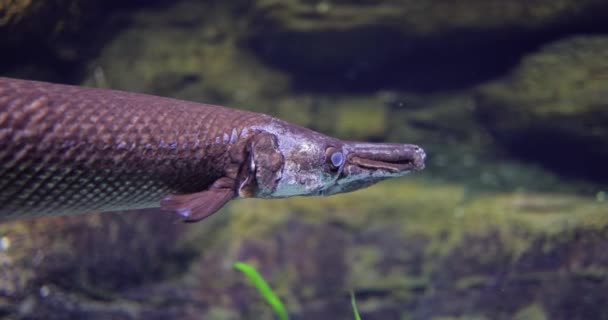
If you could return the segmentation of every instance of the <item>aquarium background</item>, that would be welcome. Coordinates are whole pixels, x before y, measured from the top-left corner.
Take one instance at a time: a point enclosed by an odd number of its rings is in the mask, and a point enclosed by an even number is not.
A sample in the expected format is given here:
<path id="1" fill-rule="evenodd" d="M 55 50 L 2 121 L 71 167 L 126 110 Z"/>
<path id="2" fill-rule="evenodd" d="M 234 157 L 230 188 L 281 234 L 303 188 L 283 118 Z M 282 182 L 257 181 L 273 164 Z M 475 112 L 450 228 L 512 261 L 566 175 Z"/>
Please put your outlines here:
<path id="1" fill-rule="evenodd" d="M 344 139 L 414 143 L 427 150 L 427 169 L 411 176 L 379 184 L 362 191 L 325 198 L 294 198 L 283 200 L 238 200 L 200 224 L 182 224 L 178 218 L 155 210 L 34 219 L 0 224 L 0 319 L 273 319 L 273 312 L 244 277 L 231 266 L 238 260 L 255 265 L 287 306 L 291 319 L 353 319 L 349 291 L 354 290 L 362 319 L 481 319 L 608 319 L 608 3 L 600 0 L 319 0 L 156 1 L 52 0 L 0 0 L 0 75 L 141 92 L 263 112 Z"/>

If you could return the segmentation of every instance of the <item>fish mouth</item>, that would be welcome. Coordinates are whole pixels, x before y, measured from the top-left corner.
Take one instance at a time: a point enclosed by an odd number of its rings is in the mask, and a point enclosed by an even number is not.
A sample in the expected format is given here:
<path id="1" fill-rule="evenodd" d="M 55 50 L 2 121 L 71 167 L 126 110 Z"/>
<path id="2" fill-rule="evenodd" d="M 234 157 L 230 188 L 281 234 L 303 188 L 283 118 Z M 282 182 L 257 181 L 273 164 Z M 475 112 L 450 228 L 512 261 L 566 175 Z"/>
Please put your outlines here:
<path id="1" fill-rule="evenodd" d="M 425 165 L 426 154 L 423 149 L 416 145 L 410 144 L 378 143 L 360 143 L 355 142 L 349 143 L 344 148 L 348 150 L 348 163 L 364 169 L 376 171 L 380 170 L 395 174 L 402 173 L 406 173 L 413 170 L 418 171 L 424 169 Z"/>

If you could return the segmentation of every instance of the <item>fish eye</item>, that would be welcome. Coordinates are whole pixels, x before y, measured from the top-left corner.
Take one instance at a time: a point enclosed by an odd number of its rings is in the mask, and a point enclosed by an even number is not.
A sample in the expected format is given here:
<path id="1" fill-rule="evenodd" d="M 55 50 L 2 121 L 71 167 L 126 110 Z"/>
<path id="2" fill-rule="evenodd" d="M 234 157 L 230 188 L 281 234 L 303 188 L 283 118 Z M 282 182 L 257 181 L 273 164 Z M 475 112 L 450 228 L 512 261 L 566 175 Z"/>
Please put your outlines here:
<path id="1" fill-rule="evenodd" d="M 342 166 L 344 164 L 345 158 L 343 153 L 339 151 L 335 151 L 337 152 L 332 153 L 330 157 L 331 163 L 334 167 L 338 168 Z"/>

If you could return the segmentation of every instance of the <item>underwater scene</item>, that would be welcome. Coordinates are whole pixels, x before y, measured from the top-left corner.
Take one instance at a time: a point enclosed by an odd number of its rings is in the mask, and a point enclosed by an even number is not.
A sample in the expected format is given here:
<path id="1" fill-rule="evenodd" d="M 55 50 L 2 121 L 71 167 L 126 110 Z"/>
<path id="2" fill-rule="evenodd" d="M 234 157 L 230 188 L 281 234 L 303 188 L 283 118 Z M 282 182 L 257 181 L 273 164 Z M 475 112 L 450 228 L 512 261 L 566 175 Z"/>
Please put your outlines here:
<path id="1" fill-rule="evenodd" d="M 197 223 L 183 223 L 179 216 L 158 209 L 20 218 L 0 222 L 0 319 L 20 320 L 65 319 L 185 319 L 234 320 L 238 319 L 491 320 L 497 319 L 580 320 L 608 319 L 608 2 L 599 0 L 149 0 L 0 0 L 0 76 L 156 95 L 259 112 L 344 140 L 416 144 L 426 151 L 425 169 L 356 191 L 324 197 L 292 197 L 281 199 L 235 199 L 211 216 Z M 9 148 L 0 130 L 0 148 Z"/>

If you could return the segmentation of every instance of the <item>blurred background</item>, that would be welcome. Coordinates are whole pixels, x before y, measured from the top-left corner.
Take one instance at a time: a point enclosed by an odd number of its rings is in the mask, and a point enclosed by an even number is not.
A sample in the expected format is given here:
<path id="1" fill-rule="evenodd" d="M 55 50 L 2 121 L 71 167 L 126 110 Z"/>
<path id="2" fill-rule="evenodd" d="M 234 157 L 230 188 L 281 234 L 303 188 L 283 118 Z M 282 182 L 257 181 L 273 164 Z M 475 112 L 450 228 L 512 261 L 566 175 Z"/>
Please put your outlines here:
<path id="1" fill-rule="evenodd" d="M 263 112 L 344 139 L 414 143 L 427 149 L 427 168 L 422 172 L 354 193 L 325 198 L 295 198 L 283 200 L 238 200 L 202 223 L 184 225 L 173 216 L 151 210 L 146 212 L 55 217 L 0 224 L 0 319 L 273 319 L 272 311 L 231 263 L 244 260 L 256 266 L 287 305 L 292 319 L 353 319 L 347 292 L 354 290 L 363 319 L 534 319 L 608 319 L 608 2 L 597 0 L 243 0 L 228 1 L 168 0 L 0 0 L 0 75 L 154 94 Z"/>

